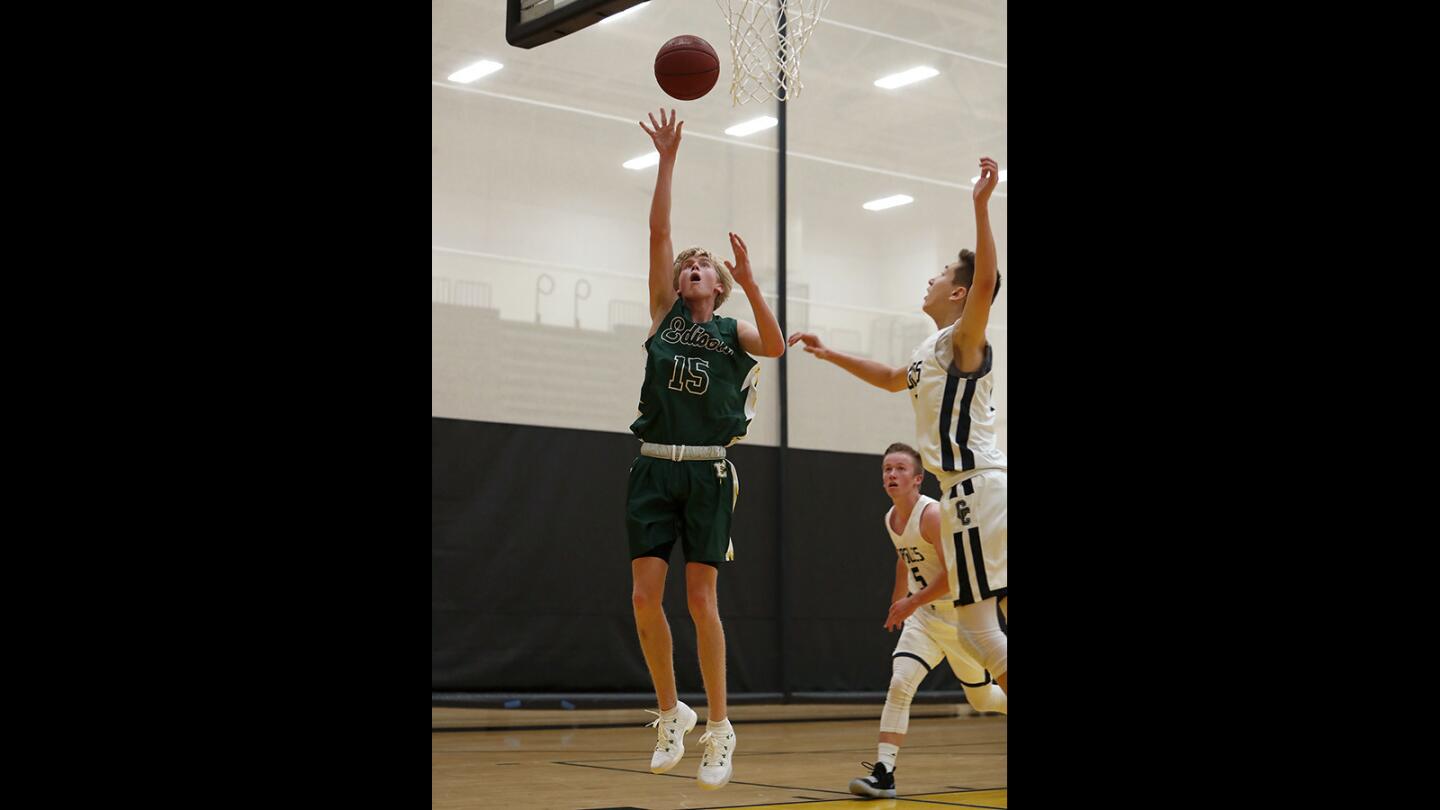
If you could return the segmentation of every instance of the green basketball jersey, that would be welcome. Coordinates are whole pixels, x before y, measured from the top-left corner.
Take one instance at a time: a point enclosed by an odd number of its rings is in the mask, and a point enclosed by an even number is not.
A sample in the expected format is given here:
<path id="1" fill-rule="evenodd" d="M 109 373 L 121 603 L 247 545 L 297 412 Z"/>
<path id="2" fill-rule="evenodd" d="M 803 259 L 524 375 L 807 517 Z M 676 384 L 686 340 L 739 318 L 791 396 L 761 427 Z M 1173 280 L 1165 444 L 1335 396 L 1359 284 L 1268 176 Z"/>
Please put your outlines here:
<path id="1" fill-rule="evenodd" d="M 639 416 L 630 428 L 641 440 L 655 443 L 706 446 L 727 446 L 744 438 L 755 412 L 759 366 L 741 347 L 735 319 L 716 316 L 706 323 L 694 323 L 682 297 L 678 297 L 655 333 L 644 344 L 647 354 L 646 373 L 640 396 Z"/>

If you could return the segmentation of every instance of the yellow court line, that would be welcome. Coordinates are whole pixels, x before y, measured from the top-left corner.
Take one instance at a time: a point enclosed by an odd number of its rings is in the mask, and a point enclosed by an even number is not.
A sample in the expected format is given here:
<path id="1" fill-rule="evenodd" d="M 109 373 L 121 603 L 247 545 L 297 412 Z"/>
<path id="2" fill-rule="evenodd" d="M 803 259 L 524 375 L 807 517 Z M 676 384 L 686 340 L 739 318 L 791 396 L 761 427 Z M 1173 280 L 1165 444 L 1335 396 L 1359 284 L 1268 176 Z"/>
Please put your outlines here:
<path id="1" fill-rule="evenodd" d="M 894 799 L 866 799 L 859 797 L 838 800 L 760 805 L 744 805 L 742 810 L 856 810 L 860 808 L 868 810 L 931 810 L 943 806 L 954 806 L 972 808 L 1008 808 L 1008 789 L 993 790 L 922 794 Z"/>

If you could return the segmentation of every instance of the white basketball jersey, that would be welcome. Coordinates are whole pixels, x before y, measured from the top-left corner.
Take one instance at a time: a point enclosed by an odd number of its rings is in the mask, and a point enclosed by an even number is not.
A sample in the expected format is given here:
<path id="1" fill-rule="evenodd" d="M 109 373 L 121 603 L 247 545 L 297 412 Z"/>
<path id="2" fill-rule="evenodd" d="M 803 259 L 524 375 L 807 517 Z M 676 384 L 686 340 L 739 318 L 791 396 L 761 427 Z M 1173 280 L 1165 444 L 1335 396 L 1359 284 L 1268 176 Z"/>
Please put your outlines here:
<path id="1" fill-rule="evenodd" d="M 993 348 L 987 341 L 982 368 L 969 374 L 960 374 L 953 366 L 953 347 L 951 336 L 955 327 L 951 326 L 934 333 L 915 350 L 908 370 L 907 381 L 916 420 L 916 445 L 926 469 L 939 479 L 944 488 L 986 469 L 1007 470 L 1007 460 L 996 444 L 996 415 L 993 403 Z"/>
<path id="2" fill-rule="evenodd" d="M 898 554 L 910 571 L 908 593 L 915 594 L 944 575 L 939 553 L 931 544 L 924 540 L 920 530 L 920 518 L 925 508 L 931 504 L 937 504 L 936 499 L 921 495 L 912 510 L 909 520 L 900 535 L 891 530 L 891 517 L 895 507 L 887 511 L 884 519 L 887 532 L 896 548 Z M 954 598 L 953 593 L 944 595 L 935 602 L 948 605 Z"/>

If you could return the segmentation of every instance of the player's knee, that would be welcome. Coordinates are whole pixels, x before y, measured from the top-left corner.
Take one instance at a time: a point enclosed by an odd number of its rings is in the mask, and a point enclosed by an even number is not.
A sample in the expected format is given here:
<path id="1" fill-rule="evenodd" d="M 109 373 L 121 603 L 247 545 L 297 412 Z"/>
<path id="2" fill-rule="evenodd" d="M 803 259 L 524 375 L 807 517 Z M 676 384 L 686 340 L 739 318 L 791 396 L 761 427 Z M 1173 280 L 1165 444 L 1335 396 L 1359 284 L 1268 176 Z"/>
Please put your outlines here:
<path id="1" fill-rule="evenodd" d="M 887 701 L 893 701 L 896 705 L 904 707 L 909 705 L 915 695 L 918 685 L 906 674 L 894 672 L 890 681 L 887 696 Z"/>
<path id="2" fill-rule="evenodd" d="M 696 619 L 707 618 L 719 615 L 714 591 L 699 589 L 693 589 L 687 595 L 687 602 L 691 616 Z"/>
<path id="3" fill-rule="evenodd" d="M 928 672 L 923 664 L 907 656 L 900 656 L 892 659 L 892 675 L 887 693 L 885 705 L 882 711 L 880 731 L 899 734 L 907 734 L 910 706 L 920 683 Z"/>
<path id="4" fill-rule="evenodd" d="M 893 675 L 882 712 L 880 730 L 887 733 L 902 734 L 907 733 L 910 708 L 916 688 L 905 678 L 898 675 Z"/>
<path id="5" fill-rule="evenodd" d="M 662 593 L 654 593 L 637 588 L 632 591 L 632 605 L 636 616 L 645 616 L 657 614 L 661 612 Z"/>
<path id="6" fill-rule="evenodd" d="M 900 656 L 892 659 L 892 675 L 887 693 L 887 702 L 892 702 L 901 707 L 908 707 L 918 689 L 920 683 L 928 672 L 927 668 L 920 662 L 907 656 Z"/>

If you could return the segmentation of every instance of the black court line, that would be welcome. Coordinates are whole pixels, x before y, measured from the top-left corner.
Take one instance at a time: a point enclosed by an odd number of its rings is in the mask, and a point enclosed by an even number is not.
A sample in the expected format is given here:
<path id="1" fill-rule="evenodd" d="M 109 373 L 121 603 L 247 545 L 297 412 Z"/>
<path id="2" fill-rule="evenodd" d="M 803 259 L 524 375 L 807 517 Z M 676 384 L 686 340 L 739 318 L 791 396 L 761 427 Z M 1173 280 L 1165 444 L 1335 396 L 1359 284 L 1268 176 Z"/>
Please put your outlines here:
<path id="1" fill-rule="evenodd" d="M 970 756 L 1007 756 L 1009 752 L 947 752 L 942 751 L 938 752 L 910 752 L 915 755 L 945 756 L 947 755 Z"/>
<path id="2" fill-rule="evenodd" d="M 916 796 L 937 795 L 938 794 L 916 794 L 915 796 L 897 795 L 893 801 L 903 800 L 913 802 L 943 806 L 984 808 L 984 810 L 1008 810 L 1003 807 L 988 805 L 959 803 L 928 799 L 916 798 Z M 688 810 L 736 810 L 740 808 L 753 807 L 785 806 L 836 800 L 827 798 L 809 799 L 803 802 L 778 802 L 774 801 L 745 805 L 721 805 L 706 807 L 692 808 Z M 876 800 L 847 793 L 846 796 L 852 796 L 858 807 L 868 803 Z"/>
<path id="3" fill-rule="evenodd" d="M 785 786 L 741 781 L 732 779 L 729 784 L 739 784 L 762 787 L 780 790 L 807 790 L 814 792 L 847 796 L 853 795 L 847 791 L 843 792 L 819 788 L 810 788 L 799 786 Z M 635 770 L 606 766 L 590 765 L 582 763 L 565 761 L 555 761 L 550 764 L 556 764 L 610 770 L 647 776 L 657 776 L 647 770 Z M 672 773 L 665 773 L 658 776 L 685 779 L 693 781 L 696 777 Z M 828 801 L 831 799 L 817 799 L 813 801 Z M 719 807 L 735 807 L 733 804 Z M 760 803 L 751 806 L 761 806 L 765 803 Z"/>
<path id="4" fill-rule="evenodd" d="M 547 750 L 535 749 L 522 751 L 528 754 L 565 754 L 572 759 L 574 754 L 585 754 L 616 753 L 612 751 L 588 751 L 584 749 Z M 448 749 L 438 750 L 432 748 L 431 754 L 469 753 L 496 753 L 515 752 L 517 749 Z M 605 762 L 610 761 L 633 761 L 642 757 L 632 755 L 628 757 L 621 757 L 613 759 L 587 759 L 587 761 Z M 552 762 L 550 759 L 531 762 L 497 763 L 507 765 L 524 764 L 531 765 Z"/>
<path id="5" fill-rule="evenodd" d="M 784 806 L 795 805 L 825 801 L 835 801 L 835 799 L 827 798 L 807 798 L 806 801 L 800 802 L 771 801 L 748 805 L 725 805 L 697 808 L 687 808 L 687 810 L 738 810 L 739 808 L 754 807 Z M 862 798 L 857 796 L 857 799 Z"/>
<path id="6" fill-rule="evenodd" d="M 911 796 L 900 796 L 897 794 L 896 798 L 903 798 L 907 801 L 923 801 L 924 804 L 942 804 L 947 807 L 984 807 L 985 810 L 1005 810 L 1005 807 L 999 806 L 999 804 L 966 804 L 965 801 L 940 801 L 939 798 L 918 798 Z M 923 796 L 932 796 L 932 794 L 923 794 Z"/>
<path id="7" fill-rule="evenodd" d="M 897 793 L 894 801 L 905 801 L 945 806 L 983 808 L 987 810 L 1007 810 L 1007 807 L 980 804 L 919 798 L 925 796 L 941 795 L 937 793 L 917 794 L 907 795 Z M 861 797 L 856 797 L 861 801 L 874 801 Z M 706 808 L 705 810 L 719 810 L 719 808 Z M 1006 790 L 1009 788 L 993 788 L 997 790 Z M 703 810 L 698 808 L 695 810 Z"/>
<path id="8" fill-rule="evenodd" d="M 687 808 L 687 810 L 738 810 L 738 808 L 755 807 L 784 806 L 821 802 L 837 801 L 832 798 L 820 798 L 798 797 L 806 800 L 802 802 L 771 801 L 747 805 L 724 805 L 696 808 Z M 864 797 L 856 796 L 847 792 L 846 796 L 852 796 L 858 801 L 863 801 Z"/>
<path id="9" fill-rule="evenodd" d="M 941 795 L 941 791 L 924 794 L 897 794 L 894 800 L 901 800 L 949 806 L 984 808 L 988 810 L 1008 810 L 1005 807 L 962 802 L 920 798 L 924 796 L 930 796 Z M 999 788 L 989 788 L 983 790 L 1009 790 L 1005 787 Z M 981 789 L 965 790 L 958 792 L 976 792 Z M 860 800 L 871 801 L 862 797 L 856 798 Z"/>
<path id="10" fill-rule="evenodd" d="M 920 794 L 916 794 L 909 796 L 905 796 L 897 795 L 896 799 L 903 799 L 912 801 L 941 804 L 949 806 L 957 806 L 983 808 L 990 810 L 1007 810 L 1004 806 L 987 805 L 975 803 L 941 801 L 937 799 L 923 799 L 917 797 L 940 795 L 937 791 L 936 793 Z M 985 790 L 1008 790 L 1008 787 L 999 787 L 997 788 L 990 788 Z M 964 792 L 978 792 L 976 791 L 961 791 Z"/>
<path id="11" fill-rule="evenodd" d="M 644 727 L 644 724 L 627 723 L 587 724 L 550 724 L 519 726 L 484 726 L 432 727 L 432 733 L 510 731 L 554 730 Z M 861 717 L 841 717 L 745 720 L 743 725 L 753 725 L 787 723 L 842 722 L 861 721 L 879 722 L 879 718 L 871 716 Z M 910 719 L 963 719 L 953 714 L 926 714 L 918 715 L 911 713 Z"/>
<path id="12" fill-rule="evenodd" d="M 1007 808 L 996 806 L 918 798 L 917 797 L 939 795 L 933 792 L 927 794 L 897 795 L 896 799 L 946 806 L 955 806 L 981 808 L 985 810 L 1007 810 Z M 795 786 L 783 786 L 733 780 L 728 784 L 738 784 L 782 790 L 800 789 L 818 793 L 831 794 L 847 797 L 854 796 L 848 790 L 844 792 L 820 788 L 807 788 Z M 757 807 L 775 804 L 798 804 L 834 800 L 827 798 L 806 798 L 805 802 L 763 802 L 750 805 L 722 805 L 705 808 L 692 808 L 692 810 L 725 810 L 726 808 Z M 557 761 L 549 764 L 555 764 L 602 769 L 648 776 L 657 776 L 647 770 L 643 771 L 585 764 L 576 762 Z M 658 776 L 686 779 L 695 779 L 681 774 L 666 773 Z M 991 788 L 998 790 L 1007 788 Z"/>

